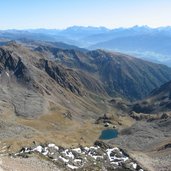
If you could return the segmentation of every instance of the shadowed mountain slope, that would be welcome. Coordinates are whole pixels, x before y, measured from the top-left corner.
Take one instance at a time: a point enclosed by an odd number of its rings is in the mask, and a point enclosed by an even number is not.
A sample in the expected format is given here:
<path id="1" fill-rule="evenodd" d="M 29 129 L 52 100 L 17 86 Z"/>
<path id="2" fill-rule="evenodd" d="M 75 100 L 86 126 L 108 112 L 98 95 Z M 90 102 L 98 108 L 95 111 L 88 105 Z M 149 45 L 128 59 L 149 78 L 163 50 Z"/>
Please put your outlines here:
<path id="1" fill-rule="evenodd" d="M 102 83 L 105 89 L 109 96 L 121 96 L 132 100 L 135 99 L 140 99 L 144 97 L 150 93 L 154 89 L 158 87 L 162 84 L 170 80 L 171 78 L 171 69 L 163 65 L 160 65 L 149 62 L 144 61 L 140 59 L 132 57 L 131 56 L 119 53 L 113 53 L 101 50 L 97 50 L 85 52 L 83 52 L 76 50 L 67 49 L 63 50 L 58 48 L 44 47 L 41 46 L 41 51 L 39 46 L 33 50 L 41 52 L 40 53 L 44 54 L 45 53 L 52 58 L 57 62 L 68 67 L 81 70 L 91 75 Z"/>
<path id="2" fill-rule="evenodd" d="M 171 82 L 168 82 L 166 83 L 160 87 L 154 90 L 150 93 L 149 97 L 137 103 L 133 106 L 133 110 L 138 113 L 153 113 L 166 112 L 171 110 Z"/>

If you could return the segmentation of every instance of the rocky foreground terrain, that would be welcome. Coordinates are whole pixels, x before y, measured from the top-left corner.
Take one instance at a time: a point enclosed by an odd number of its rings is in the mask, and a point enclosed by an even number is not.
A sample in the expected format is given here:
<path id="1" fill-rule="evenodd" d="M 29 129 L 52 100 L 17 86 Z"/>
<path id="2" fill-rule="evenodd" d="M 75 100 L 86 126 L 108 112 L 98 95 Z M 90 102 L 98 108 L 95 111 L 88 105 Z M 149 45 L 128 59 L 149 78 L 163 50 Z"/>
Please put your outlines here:
<path id="1" fill-rule="evenodd" d="M 89 147 L 85 147 L 81 146 L 77 148 L 72 148 L 66 149 L 60 146 L 59 147 L 54 144 L 47 144 L 30 147 L 23 147 L 18 153 L 12 154 L 10 155 L 13 157 L 20 157 L 27 158 L 33 155 L 38 155 L 41 157 L 51 161 L 57 166 L 59 170 L 92 170 L 90 169 L 97 170 L 118 170 L 123 169 L 121 170 L 143 171 L 142 167 L 137 164 L 131 157 L 122 150 L 118 148 L 117 147 L 113 148 L 111 146 L 99 141 L 96 141 L 94 146 Z"/>
<path id="2" fill-rule="evenodd" d="M 23 40 L 16 42 L 7 41 L 0 48 L 0 155 L 0 170 L 42 170 L 50 170 L 125 170 L 140 171 L 144 170 L 155 171 L 169 171 L 171 167 L 170 155 L 171 149 L 171 138 L 170 89 L 171 69 L 165 66 L 144 61 L 124 54 L 107 52 L 103 50 L 97 50 L 89 51 L 68 45 L 57 43 Z M 97 142 L 101 132 L 107 127 L 118 129 L 118 137 L 104 142 Z"/>

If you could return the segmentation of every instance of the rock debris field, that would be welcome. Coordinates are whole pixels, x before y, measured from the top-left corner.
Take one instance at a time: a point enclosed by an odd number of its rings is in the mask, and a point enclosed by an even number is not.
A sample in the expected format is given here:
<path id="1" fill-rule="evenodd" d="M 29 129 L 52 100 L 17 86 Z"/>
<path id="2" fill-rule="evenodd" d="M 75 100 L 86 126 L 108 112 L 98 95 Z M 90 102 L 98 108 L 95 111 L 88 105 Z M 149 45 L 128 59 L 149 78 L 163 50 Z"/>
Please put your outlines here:
<path id="1" fill-rule="evenodd" d="M 62 169 L 69 170 L 84 170 L 95 169 L 99 170 L 104 169 L 110 170 L 119 169 L 126 170 L 139 171 L 143 171 L 142 167 L 140 166 L 132 159 L 122 150 L 116 147 L 113 148 L 107 145 L 102 142 L 96 142 L 94 146 L 88 147 L 82 147 L 66 149 L 60 146 L 56 146 L 55 144 L 47 144 L 30 147 L 24 147 L 18 152 L 14 154 L 11 155 L 14 157 L 20 157 L 27 158 L 33 155 L 39 155 L 39 156 L 52 162 L 57 165 L 57 167 Z"/>

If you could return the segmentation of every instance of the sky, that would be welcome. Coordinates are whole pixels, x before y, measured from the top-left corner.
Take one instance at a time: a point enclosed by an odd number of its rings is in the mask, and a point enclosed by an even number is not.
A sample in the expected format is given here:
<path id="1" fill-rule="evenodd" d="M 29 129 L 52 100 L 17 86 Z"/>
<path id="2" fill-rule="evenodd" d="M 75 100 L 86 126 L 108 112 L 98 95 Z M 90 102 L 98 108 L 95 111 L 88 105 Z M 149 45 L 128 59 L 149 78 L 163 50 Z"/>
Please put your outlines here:
<path id="1" fill-rule="evenodd" d="M 108 28 L 125 27 L 130 27 L 136 25 L 147 25 L 151 27 L 171 26 L 171 0 L 0 0 L 0 30 L 7 29 L 22 29 L 39 28 L 62 29 L 71 26 L 75 25 L 82 26 L 103 26 Z"/>

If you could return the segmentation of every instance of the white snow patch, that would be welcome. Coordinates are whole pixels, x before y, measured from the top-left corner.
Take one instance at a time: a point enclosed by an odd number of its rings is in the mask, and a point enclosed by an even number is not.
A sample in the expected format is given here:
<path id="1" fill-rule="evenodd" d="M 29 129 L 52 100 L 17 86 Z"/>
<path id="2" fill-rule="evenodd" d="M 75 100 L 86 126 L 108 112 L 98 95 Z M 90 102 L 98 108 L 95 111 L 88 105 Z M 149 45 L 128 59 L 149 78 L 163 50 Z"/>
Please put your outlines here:
<path id="1" fill-rule="evenodd" d="M 89 148 L 92 149 L 96 150 L 100 148 L 99 146 L 95 147 L 93 146 Z"/>
<path id="2" fill-rule="evenodd" d="M 36 151 L 41 153 L 43 149 L 43 147 L 41 146 L 38 146 L 32 150 L 35 151 Z"/>
<path id="3" fill-rule="evenodd" d="M 42 153 L 42 154 L 46 156 L 48 154 L 48 150 Z"/>
<path id="4" fill-rule="evenodd" d="M 78 167 L 76 166 L 72 166 L 74 165 L 67 164 L 68 167 L 72 169 L 78 169 Z"/>
<path id="5" fill-rule="evenodd" d="M 59 147 L 54 144 L 48 144 L 49 149 L 51 147 L 57 149 L 55 150 L 59 150 Z"/>
<path id="6" fill-rule="evenodd" d="M 26 147 L 24 152 L 26 153 L 29 153 L 31 150 L 27 148 Z"/>
<path id="7" fill-rule="evenodd" d="M 119 162 L 112 162 L 110 163 L 118 166 L 119 166 Z"/>
<path id="8" fill-rule="evenodd" d="M 111 157 L 111 152 L 115 150 L 120 150 L 117 148 L 111 148 L 113 149 L 108 149 L 106 150 L 107 152 L 108 157 L 110 161 L 113 161 L 114 159 L 114 157 Z"/>
<path id="9" fill-rule="evenodd" d="M 135 170 L 137 168 L 137 164 L 132 162 L 130 163 Z"/>
<path id="10" fill-rule="evenodd" d="M 111 162 L 115 160 L 121 160 L 125 162 L 125 161 L 129 159 L 129 158 L 125 156 L 120 158 L 115 156 L 112 156 L 111 158 L 111 154 L 114 150 L 118 150 L 120 153 L 121 154 L 123 153 L 116 147 L 114 148 L 105 150 L 107 151 L 107 153 L 108 157 Z"/>
<path id="11" fill-rule="evenodd" d="M 67 149 L 63 152 L 61 153 L 63 153 L 68 157 L 74 159 L 74 156 L 72 152 L 68 152 L 70 151 Z"/>
<path id="12" fill-rule="evenodd" d="M 7 72 L 5 72 L 8 77 L 9 77 L 9 73 Z"/>
<path id="13" fill-rule="evenodd" d="M 82 162 L 82 160 L 80 159 L 74 159 L 74 162 Z"/>
<path id="14" fill-rule="evenodd" d="M 44 152 L 41 154 L 46 155 L 47 155 L 49 151 L 48 152 L 48 147 L 45 147 Z"/>
<path id="15" fill-rule="evenodd" d="M 66 159 L 61 156 L 58 157 L 63 160 L 63 161 L 67 163 L 68 161 L 69 163 L 69 159 Z"/>
<path id="16" fill-rule="evenodd" d="M 84 147 L 85 150 L 88 151 L 89 151 L 89 148 L 88 147 Z"/>
<path id="17" fill-rule="evenodd" d="M 20 154 L 21 153 L 15 153 L 14 155 L 16 156 Z"/>
<path id="18" fill-rule="evenodd" d="M 92 155 L 90 151 L 89 153 L 87 154 L 96 160 L 98 158 L 103 158 L 103 156 Z"/>
<path id="19" fill-rule="evenodd" d="M 130 158 L 127 157 L 123 157 L 122 159 L 124 162 Z"/>
<path id="20" fill-rule="evenodd" d="M 78 153 L 81 153 L 81 149 L 79 148 L 74 148 L 76 149 L 71 149 L 74 151 Z"/>
<path id="21" fill-rule="evenodd" d="M 52 161 L 57 161 L 59 159 L 52 159 Z"/>

